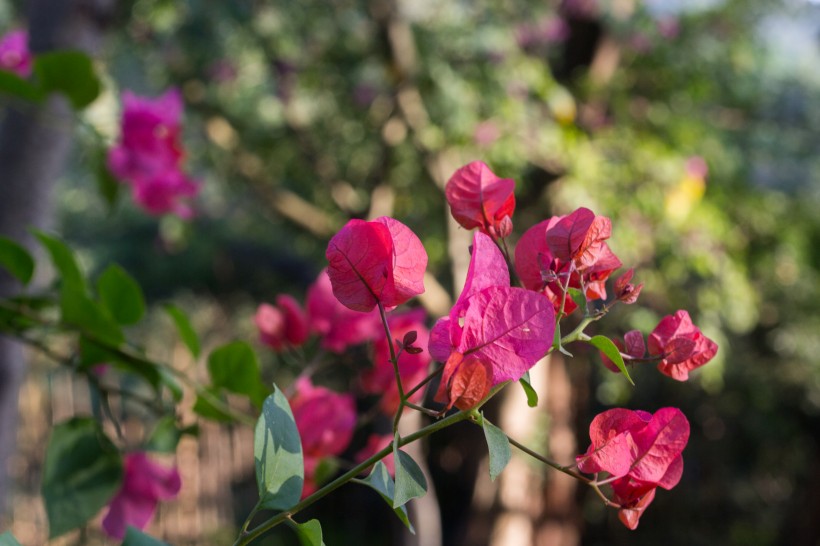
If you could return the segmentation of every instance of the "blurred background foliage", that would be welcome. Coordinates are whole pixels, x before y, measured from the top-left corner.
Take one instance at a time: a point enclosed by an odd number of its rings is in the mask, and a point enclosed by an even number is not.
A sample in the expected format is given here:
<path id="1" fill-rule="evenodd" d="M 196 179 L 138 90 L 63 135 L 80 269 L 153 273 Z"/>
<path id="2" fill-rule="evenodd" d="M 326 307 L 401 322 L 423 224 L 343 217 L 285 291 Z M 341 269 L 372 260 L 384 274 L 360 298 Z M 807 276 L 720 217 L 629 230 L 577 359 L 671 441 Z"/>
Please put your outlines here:
<path id="1" fill-rule="evenodd" d="M 108 90 L 84 115 L 74 167 L 60 187 L 60 226 L 92 268 L 117 260 L 141 282 L 154 302 L 179 296 L 220 306 L 230 318 L 220 324 L 250 338 L 254 305 L 284 291 L 301 297 L 322 266 L 326 239 L 348 218 L 385 210 L 418 232 L 430 256 L 430 271 L 452 291 L 446 206 L 441 189 L 452 169 L 476 158 L 517 182 L 516 234 L 542 219 L 584 206 L 613 219 L 612 249 L 645 285 L 641 308 L 618 307 L 600 333 L 620 336 L 634 327 L 648 333 L 660 317 L 681 307 L 721 348 L 717 359 L 681 385 L 648 369 L 634 369 L 635 389 L 599 365 L 597 354 L 571 361 L 578 396 L 577 425 L 580 446 L 586 446 L 586 427 L 593 414 L 611 405 L 648 409 L 679 405 L 693 424 L 683 481 L 672 493 L 661 492 L 635 532 L 629 532 L 586 491 L 579 492 L 583 518 L 578 523 L 584 544 L 813 544 L 819 538 L 820 436 L 820 194 L 818 39 L 820 5 L 802 0 L 600 1 L 596 0 L 467 2 L 353 0 L 284 2 L 197 0 L 141 0 L 123 3 L 101 63 Z M 155 96 L 171 85 L 181 89 L 186 99 L 185 138 L 188 168 L 205 184 L 193 222 L 145 217 L 122 195 L 112 212 L 93 189 L 102 137 L 115 139 L 121 89 Z M 1 2 L 0 14 L 13 23 L 18 2 Z"/>

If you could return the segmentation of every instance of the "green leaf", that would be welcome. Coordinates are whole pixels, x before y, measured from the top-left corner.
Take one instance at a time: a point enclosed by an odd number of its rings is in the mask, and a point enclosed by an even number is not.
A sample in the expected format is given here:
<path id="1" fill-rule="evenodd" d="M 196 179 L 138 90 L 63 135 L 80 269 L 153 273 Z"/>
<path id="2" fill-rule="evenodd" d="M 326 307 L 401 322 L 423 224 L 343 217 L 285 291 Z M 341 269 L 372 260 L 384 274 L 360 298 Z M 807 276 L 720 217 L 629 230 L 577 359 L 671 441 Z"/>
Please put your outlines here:
<path id="1" fill-rule="evenodd" d="M 28 284 L 32 278 L 35 266 L 35 262 L 27 250 L 22 246 L 8 238 L 0 237 L 0 264 L 4 267 L 16 278 L 24 285 Z"/>
<path id="2" fill-rule="evenodd" d="M 507 465 L 511 457 L 511 450 L 509 441 L 505 433 L 487 420 L 482 417 L 482 425 L 489 452 L 489 469 L 491 481 L 494 481 Z"/>
<path id="3" fill-rule="evenodd" d="M 180 337 L 195 359 L 198 358 L 200 351 L 200 344 L 199 339 L 188 318 L 180 309 L 173 305 L 165 305 L 165 310 L 174 322 Z"/>
<path id="4" fill-rule="evenodd" d="M 0 535 L 0 546 L 22 546 L 15 538 L 9 530 Z"/>
<path id="5" fill-rule="evenodd" d="M 405 505 L 393 509 L 395 490 L 395 485 L 383 461 L 378 461 L 374 466 L 370 474 L 366 478 L 356 481 L 372 488 L 378 492 L 385 501 L 393 510 L 396 515 L 414 535 L 415 531 L 409 519 Z"/>
<path id="6" fill-rule="evenodd" d="M 81 335 L 79 340 L 80 354 L 80 370 L 99 364 L 111 364 L 124 371 L 134 374 L 143 378 L 157 391 L 165 380 L 162 374 L 163 369 L 157 364 L 149 360 L 124 354 L 116 351 L 102 343 Z"/>
<path id="7" fill-rule="evenodd" d="M 319 520 L 313 519 L 305 523 L 300 524 L 288 519 L 289 524 L 296 532 L 303 546 L 324 546 L 321 526 Z"/>
<path id="8" fill-rule="evenodd" d="M 167 543 L 159 540 L 144 533 L 132 526 L 128 526 L 124 539 L 121 546 L 171 546 Z"/>
<path id="9" fill-rule="evenodd" d="M 207 388 L 198 393 L 193 409 L 196 414 L 213 421 L 220 422 L 230 422 L 234 420 L 233 416 L 223 410 L 211 401 L 213 399 L 225 402 L 225 398 L 218 388 Z"/>
<path id="10" fill-rule="evenodd" d="M 168 414 L 157 421 L 151 433 L 145 446 L 145 450 L 163 453 L 175 453 L 179 442 L 183 435 L 187 434 L 198 437 L 199 431 L 198 425 L 193 425 L 180 429 L 177 425 L 175 417 Z"/>
<path id="11" fill-rule="evenodd" d="M 594 346 L 604 353 L 618 368 L 630 383 L 634 386 L 634 383 L 629 374 L 619 350 L 615 344 L 608 338 L 602 335 L 598 335 L 584 341 Z"/>
<path id="12" fill-rule="evenodd" d="M 531 385 L 529 376 L 529 372 L 525 372 L 524 376 L 518 380 L 524 390 L 527 400 L 528 406 L 532 408 L 536 407 L 538 403 L 538 394 Z"/>
<path id="13" fill-rule="evenodd" d="M 88 55 L 79 51 L 55 51 L 37 55 L 34 60 L 34 69 L 40 88 L 46 92 L 59 92 L 65 95 L 76 110 L 80 110 L 93 102 L 100 93 L 101 85 L 93 67 L 92 61 Z"/>
<path id="14" fill-rule="evenodd" d="M 85 286 L 83 276 L 72 251 L 63 241 L 56 237 L 52 236 L 40 231 L 33 231 L 35 235 L 47 251 L 55 268 L 60 274 L 61 283 L 63 286 L 70 285 L 76 286 L 80 290 L 84 292 Z"/>
<path id="15" fill-rule="evenodd" d="M 586 313 L 586 299 L 585 295 L 583 291 L 579 289 L 570 287 L 568 288 L 568 292 L 571 298 L 578 308 L 579 308 Z"/>
<path id="16" fill-rule="evenodd" d="M 417 464 L 412 457 L 398 448 L 398 435 L 395 436 L 393 444 L 393 448 L 395 469 L 395 494 L 393 500 L 393 508 L 397 508 L 404 505 L 411 499 L 421 497 L 426 494 L 427 488 L 427 484 L 425 476 Z"/>
<path id="17" fill-rule="evenodd" d="M 116 179 L 107 167 L 107 154 L 105 149 L 100 149 L 97 155 L 95 169 L 97 189 L 100 194 L 106 202 L 110 210 L 116 205 L 122 184 Z"/>
<path id="18" fill-rule="evenodd" d="M 134 324 L 142 318 L 145 312 L 145 303 L 142 290 L 138 283 L 119 265 L 110 264 L 97 280 L 97 288 L 101 301 L 110 314 L 119 324 L 126 325 Z"/>
<path id="19" fill-rule="evenodd" d="M 83 525 L 108 503 L 119 488 L 122 480 L 122 463 L 120 455 L 114 445 L 105 435 L 97 422 L 89 418 L 74 418 L 54 426 L 46 451 L 43 475 L 42 492 L 49 523 L 49 537 L 53 538 Z"/>
<path id="20" fill-rule="evenodd" d="M 4 70 L 0 70 L 0 93 L 35 103 L 41 102 L 45 96 L 41 89 L 35 85 L 11 72 Z"/>
<path id="21" fill-rule="evenodd" d="M 91 337 L 116 348 L 125 340 L 122 330 L 105 309 L 89 298 L 79 286 L 72 284 L 64 284 L 60 293 L 61 320 L 68 325 L 76 327 Z"/>
<path id="22" fill-rule="evenodd" d="M 298 502 L 301 496 L 304 480 L 304 471 L 302 450 L 300 436 L 291 409 L 285 396 L 275 385 L 274 392 L 264 401 L 262 412 L 255 428 L 254 449 L 256 476 L 260 499 L 260 507 L 273 510 L 285 510 Z"/>
<path id="23" fill-rule="evenodd" d="M 207 365 L 213 384 L 234 393 L 247 395 L 256 406 L 260 407 L 269 393 L 264 388 L 260 373 L 257 357 L 250 345 L 242 341 L 236 341 L 223 346 L 216 349 L 209 355 Z"/>

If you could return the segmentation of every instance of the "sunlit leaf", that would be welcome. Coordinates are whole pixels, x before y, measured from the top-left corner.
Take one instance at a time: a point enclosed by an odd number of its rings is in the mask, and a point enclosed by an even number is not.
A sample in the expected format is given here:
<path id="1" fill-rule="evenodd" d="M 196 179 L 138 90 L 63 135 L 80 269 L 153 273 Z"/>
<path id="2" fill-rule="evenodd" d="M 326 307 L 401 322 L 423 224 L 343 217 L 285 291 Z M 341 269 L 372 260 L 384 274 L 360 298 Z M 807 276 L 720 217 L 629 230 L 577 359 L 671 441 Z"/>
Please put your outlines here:
<path id="1" fill-rule="evenodd" d="M 261 507 L 273 510 L 284 510 L 298 502 L 301 496 L 304 480 L 304 471 L 301 441 L 291 409 L 283 393 L 274 385 L 274 392 L 264 400 L 262 412 L 255 428 L 254 449 L 256 475 Z"/>
<path id="2" fill-rule="evenodd" d="M 594 346 L 604 353 L 617 367 L 630 383 L 634 385 L 634 383 L 629 374 L 619 350 L 617 346 L 608 337 L 597 335 L 586 341 L 588 343 Z"/>

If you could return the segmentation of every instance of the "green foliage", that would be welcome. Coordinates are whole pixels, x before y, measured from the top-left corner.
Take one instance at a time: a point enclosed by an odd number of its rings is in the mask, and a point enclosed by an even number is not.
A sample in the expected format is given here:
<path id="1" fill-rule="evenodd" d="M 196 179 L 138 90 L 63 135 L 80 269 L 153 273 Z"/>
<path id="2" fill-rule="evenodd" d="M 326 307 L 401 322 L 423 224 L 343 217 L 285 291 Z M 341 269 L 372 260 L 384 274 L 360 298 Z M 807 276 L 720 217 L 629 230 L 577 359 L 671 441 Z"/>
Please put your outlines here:
<path id="1" fill-rule="evenodd" d="M 96 99 L 100 92 L 101 84 L 94 70 L 91 59 L 84 53 L 77 51 L 56 51 L 36 55 L 34 62 L 34 69 L 40 89 L 45 93 L 54 92 L 60 92 L 68 98 L 74 108 L 78 110 L 84 108 Z"/>
<path id="2" fill-rule="evenodd" d="M 83 525 L 109 502 L 119 487 L 122 479 L 122 462 L 116 447 L 106 436 L 97 422 L 88 418 L 73 418 L 54 427 L 47 447 L 43 474 L 42 491 L 49 523 L 49 536 L 53 538 Z"/>
<path id="3" fill-rule="evenodd" d="M 97 287 L 102 303 L 108 312 L 119 324 L 130 325 L 139 322 L 145 314 L 145 305 L 144 298 L 141 288 L 131 276 L 120 266 L 112 264 L 100 276 L 97 283 Z"/>
<path id="4" fill-rule="evenodd" d="M 302 491 L 304 479 L 303 457 L 300 436 L 295 423 L 292 412 L 286 398 L 275 385 L 274 392 L 265 399 L 260 416 L 255 429 L 254 444 L 255 468 L 261 508 L 273 510 L 285 510 L 299 501 Z"/>
<path id="5" fill-rule="evenodd" d="M 163 308 L 172 319 L 183 342 L 192 354 L 194 358 L 198 358 L 200 351 L 200 343 L 199 338 L 192 326 L 187 316 L 176 306 L 169 304 Z"/>
<path id="6" fill-rule="evenodd" d="M 634 386 L 634 382 L 631 378 L 626 367 L 623 359 L 617 346 L 608 338 L 604 336 L 598 335 L 584 341 L 600 350 L 613 362 L 628 381 Z"/>
<path id="7" fill-rule="evenodd" d="M 370 474 L 359 482 L 372 488 L 379 493 L 382 498 L 393 510 L 396 515 L 413 535 L 415 531 L 408 517 L 406 506 L 402 505 L 397 508 L 394 507 L 395 501 L 395 484 L 386 467 L 382 461 L 378 461 L 374 466 Z"/>
<path id="8" fill-rule="evenodd" d="M 395 469 L 395 484 L 392 508 L 396 509 L 402 507 L 411 499 L 421 497 L 425 495 L 427 491 L 427 484 L 425 476 L 417 464 L 410 455 L 399 449 L 398 444 L 398 436 L 395 437 L 393 445 L 393 450 Z"/>
<path id="9" fill-rule="evenodd" d="M 149 436 L 145 446 L 145 450 L 171 454 L 175 453 L 178 444 L 183 435 L 188 434 L 194 436 L 198 436 L 199 432 L 199 428 L 196 424 L 183 428 L 179 428 L 174 416 L 168 415 L 161 418 L 155 423 L 154 428 Z"/>
<path id="10" fill-rule="evenodd" d="M 291 526 L 296 532 L 301 542 L 302 546 L 324 546 L 320 521 L 313 519 L 301 524 L 293 522 L 291 522 Z"/>
<path id="11" fill-rule="evenodd" d="M 527 403 L 529 407 L 533 408 L 538 405 L 538 395 L 534 388 L 531 386 L 529 373 L 528 371 L 518 380 L 523 389 L 527 398 Z"/>
<path id="12" fill-rule="evenodd" d="M 511 457 L 511 450 L 509 441 L 506 434 L 500 429 L 485 419 L 482 414 L 482 425 L 489 452 L 489 471 L 492 482 L 494 481 L 507 465 Z"/>
<path id="13" fill-rule="evenodd" d="M 34 272 L 35 266 L 34 260 L 25 248 L 10 239 L 4 237 L 0 237 L 0 264 L 4 267 L 16 278 L 23 284 L 26 285 L 30 282 Z"/>
<path id="14" fill-rule="evenodd" d="M 20 544 L 12 534 L 9 530 L 0 535 L 0 546 L 21 546 Z"/>
<path id="15" fill-rule="evenodd" d="M 228 391 L 246 395 L 257 407 L 261 407 L 268 393 L 261 379 L 258 360 L 254 351 L 246 342 L 236 341 L 215 349 L 208 357 L 207 366 L 214 386 L 223 388 Z"/>
<path id="16" fill-rule="evenodd" d="M 168 544 L 144 533 L 132 526 L 128 526 L 124 539 L 121 546 L 169 546 Z"/>

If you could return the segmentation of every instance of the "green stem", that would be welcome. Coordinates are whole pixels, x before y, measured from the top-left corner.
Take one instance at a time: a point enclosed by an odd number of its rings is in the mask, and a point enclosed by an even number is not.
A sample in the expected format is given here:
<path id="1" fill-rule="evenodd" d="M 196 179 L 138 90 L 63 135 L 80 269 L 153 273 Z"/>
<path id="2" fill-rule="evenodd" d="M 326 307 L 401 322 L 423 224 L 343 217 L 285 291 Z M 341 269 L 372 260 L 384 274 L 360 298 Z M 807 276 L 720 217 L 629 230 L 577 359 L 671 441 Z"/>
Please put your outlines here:
<path id="1" fill-rule="evenodd" d="M 293 506 L 288 510 L 280 513 L 266 520 L 250 531 L 242 531 L 233 546 L 243 546 L 247 545 L 274 527 L 289 519 L 294 515 L 337 489 L 377 462 L 393 452 L 393 446 L 389 445 L 377 453 Z M 470 417 L 470 412 L 458 412 L 439 421 L 433 423 L 405 437 L 398 440 L 398 445 L 403 446 L 425 437 Z"/>
<path id="2" fill-rule="evenodd" d="M 612 501 L 602 492 L 599 486 L 610 481 L 598 482 L 572 470 L 572 466 L 567 466 L 561 465 L 553 461 L 534 451 L 507 435 L 509 442 L 517 448 L 527 454 L 539 461 L 591 487 L 602 500 L 606 506 L 619 509 L 622 508 L 619 504 Z"/>
<path id="3" fill-rule="evenodd" d="M 417 391 L 423 387 L 433 379 L 439 375 L 443 372 L 444 366 L 442 365 L 430 374 L 418 384 L 411 389 L 405 394 L 408 399 L 414 395 Z"/>
<path id="4" fill-rule="evenodd" d="M 379 301 L 378 307 L 382 323 L 390 352 L 390 359 L 394 369 L 395 378 L 400 399 L 400 403 L 393 421 L 393 433 L 396 434 L 403 409 L 407 402 L 407 396 L 405 395 L 400 375 L 398 360 L 395 350 L 394 344 L 388 323 L 385 310 L 383 304 Z"/>

